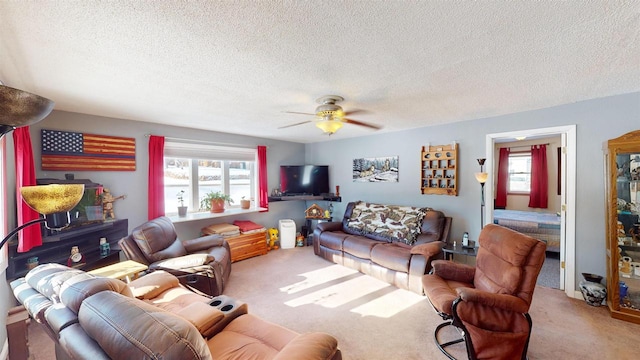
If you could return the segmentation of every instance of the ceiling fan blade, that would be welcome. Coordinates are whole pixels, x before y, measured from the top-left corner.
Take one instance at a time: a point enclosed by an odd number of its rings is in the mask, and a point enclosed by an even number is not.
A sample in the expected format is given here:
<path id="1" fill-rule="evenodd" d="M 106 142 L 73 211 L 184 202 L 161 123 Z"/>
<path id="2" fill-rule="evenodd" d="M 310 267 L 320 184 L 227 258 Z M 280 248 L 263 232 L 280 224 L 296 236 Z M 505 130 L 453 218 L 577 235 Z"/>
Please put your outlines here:
<path id="1" fill-rule="evenodd" d="M 316 116 L 316 114 L 307 113 L 299 112 L 286 111 L 283 113 L 298 114 L 305 115 Z"/>
<path id="2" fill-rule="evenodd" d="M 352 109 L 352 110 L 344 112 L 345 116 L 349 116 L 355 114 L 364 114 L 369 113 L 369 111 L 361 109 Z"/>
<path id="3" fill-rule="evenodd" d="M 369 124 L 355 120 L 346 118 L 343 118 L 343 122 L 360 126 L 371 128 L 377 130 L 382 128 L 376 125 Z"/>
<path id="4" fill-rule="evenodd" d="M 278 127 L 278 129 L 282 129 L 295 126 L 301 125 L 306 123 L 310 123 L 311 121 L 309 120 L 307 121 L 306 121 L 298 123 L 293 124 L 280 127 Z"/>

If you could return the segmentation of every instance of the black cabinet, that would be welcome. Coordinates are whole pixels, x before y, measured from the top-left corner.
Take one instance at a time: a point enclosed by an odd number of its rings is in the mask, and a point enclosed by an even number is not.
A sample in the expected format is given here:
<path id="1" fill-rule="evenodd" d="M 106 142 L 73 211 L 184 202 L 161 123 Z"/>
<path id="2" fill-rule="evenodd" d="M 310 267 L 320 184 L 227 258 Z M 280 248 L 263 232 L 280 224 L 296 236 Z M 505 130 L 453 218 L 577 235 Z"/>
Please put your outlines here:
<path id="1" fill-rule="evenodd" d="M 9 244 L 9 262 L 7 270 L 7 281 L 24 276 L 28 272 L 27 259 L 37 257 L 39 264 L 52 263 L 58 263 L 66 265 L 73 246 L 77 246 L 84 257 L 83 261 L 76 267 L 88 271 L 103 266 L 118 262 L 120 249 L 116 244 L 120 239 L 128 235 L 128 219 L 122 219 L 113 221 L 106 221 L 102 223 L 86 225 L 54 235 L 43 237 L 43 245 L 34 248 L 27 252 L 17 253 L 17 242 Z M 106 256 L 101 255 L 99 243 L 101 237 L 106 238 L 111 250 Z"/>

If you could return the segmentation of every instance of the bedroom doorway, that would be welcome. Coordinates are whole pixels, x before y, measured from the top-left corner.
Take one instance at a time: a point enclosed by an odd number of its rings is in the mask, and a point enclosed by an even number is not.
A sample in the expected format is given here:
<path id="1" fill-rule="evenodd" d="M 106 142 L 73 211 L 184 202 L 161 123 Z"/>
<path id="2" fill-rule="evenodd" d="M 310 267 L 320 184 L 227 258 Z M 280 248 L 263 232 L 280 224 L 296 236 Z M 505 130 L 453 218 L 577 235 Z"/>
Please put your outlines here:
<path id="1" fill-rule="evenodd" d="M 495 184 L 495 178 L 498 156 L 495 144 L 508 141 L 515 141 L 516 138 L 525 137 L 529 139 L 544 138 L 555 136 L 559 136 L 561 145 L 560 160 L 560 181 L 558 185 L 560 189 L 560 237 L 558 262 L 560 267 L 559 289 L 563 290 L 568 296 L 574 298 L 579 296 L 575 291 L 575 226 L 576 158 L 576 125 L 525 130 L 492 134 L 486 135 L 486 170 L 489 175 L 488 184 Z M 494 223 L 494 186 L 487 186 L 486 191 L 486 199 L 492 199 L 486 202 L 485 215 L 486 223 Z"/>

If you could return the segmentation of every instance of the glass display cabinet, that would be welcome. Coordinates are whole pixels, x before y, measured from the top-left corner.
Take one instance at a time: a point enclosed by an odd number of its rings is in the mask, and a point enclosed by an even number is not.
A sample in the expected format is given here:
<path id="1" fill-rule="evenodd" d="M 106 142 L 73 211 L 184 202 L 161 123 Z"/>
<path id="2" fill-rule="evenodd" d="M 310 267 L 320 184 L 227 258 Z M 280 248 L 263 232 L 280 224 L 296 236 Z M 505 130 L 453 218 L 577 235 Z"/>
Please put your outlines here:
<path id="1" fill-rule="evenodd" d="M 607 263 L 607 301 L 612 317 L 640 324 L 640 221 L 639 217 L 640 209 L 640 129 L 607 141 L 604 146 L 605 160 L 606 211 L 607 215 L 606 227 L 607 243 L 606 257 Z"/>

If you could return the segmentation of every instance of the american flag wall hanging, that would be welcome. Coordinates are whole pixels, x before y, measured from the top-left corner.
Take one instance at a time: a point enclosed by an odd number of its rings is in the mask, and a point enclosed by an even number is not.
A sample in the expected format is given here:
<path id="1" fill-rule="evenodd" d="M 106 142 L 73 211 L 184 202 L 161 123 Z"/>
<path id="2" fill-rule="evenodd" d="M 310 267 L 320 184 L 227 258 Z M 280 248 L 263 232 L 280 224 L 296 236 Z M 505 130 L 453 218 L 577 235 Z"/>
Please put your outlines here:
<path id="1" fill-rule="evenodd" d="M 42 170 L 76 170 L 99 171 L 135 171 L 136 167 L 135 156 L 135 139 L 64 131 L 47 130 L 41 129 L 41 146 Z"/>

